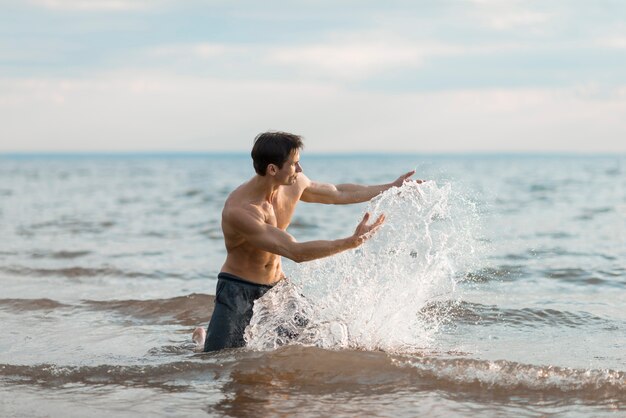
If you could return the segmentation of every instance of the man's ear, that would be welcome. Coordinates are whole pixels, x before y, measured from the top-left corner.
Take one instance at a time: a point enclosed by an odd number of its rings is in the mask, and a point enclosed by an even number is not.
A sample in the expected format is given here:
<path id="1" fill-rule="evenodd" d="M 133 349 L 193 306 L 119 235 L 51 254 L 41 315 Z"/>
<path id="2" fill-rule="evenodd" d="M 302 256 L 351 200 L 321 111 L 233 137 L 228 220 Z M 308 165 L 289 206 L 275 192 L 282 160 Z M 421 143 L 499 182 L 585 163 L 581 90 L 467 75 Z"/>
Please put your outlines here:
<path id="1" fill-rule="evenodd" d="M 269 164 L 267 167 L 267 172 L 268 174 L 273 176 L 276 175 L 277 171 L 278 171 L 278 167 L 274 164 Z"/>

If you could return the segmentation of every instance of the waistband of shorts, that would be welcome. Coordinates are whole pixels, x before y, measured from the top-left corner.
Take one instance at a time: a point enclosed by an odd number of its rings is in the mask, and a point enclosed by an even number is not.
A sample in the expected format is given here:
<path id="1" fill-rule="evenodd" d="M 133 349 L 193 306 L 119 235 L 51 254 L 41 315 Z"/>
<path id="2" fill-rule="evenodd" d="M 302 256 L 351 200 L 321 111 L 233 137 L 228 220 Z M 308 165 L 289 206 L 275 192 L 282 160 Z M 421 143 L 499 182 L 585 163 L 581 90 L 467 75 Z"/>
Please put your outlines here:
<path id="1" fill-rule="evenodd" d="M 271 285 L 260 284 L 248 281 L 232 274 L 224 272 L 220 272 L 217 277 L 219 279 L 225 280 L 238 283 L 261 288 L 269 289 L 273 288 L 275 284 Z"/>

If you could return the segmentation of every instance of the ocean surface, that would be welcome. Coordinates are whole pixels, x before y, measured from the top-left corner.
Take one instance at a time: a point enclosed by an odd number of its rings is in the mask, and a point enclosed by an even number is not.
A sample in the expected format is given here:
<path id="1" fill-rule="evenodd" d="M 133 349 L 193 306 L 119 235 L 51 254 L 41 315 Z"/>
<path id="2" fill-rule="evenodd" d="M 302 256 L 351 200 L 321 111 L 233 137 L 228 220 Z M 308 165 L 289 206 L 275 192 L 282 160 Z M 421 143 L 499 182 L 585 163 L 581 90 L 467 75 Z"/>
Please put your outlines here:
<path id="1" fill-rule="evenodd" d="M 247 348 L 208 354 L 199 353 L 190 336 L 195 327 L 209 324 L 217 276 L 225 256 L 219 217 L 228 192 L 254 175 L 249 155 L 0 155 L 0 416 L 52 417 L 115 416 L 449 416 L 514 417 L 560 416 L 573 417 L 626 416 L 626 156 L 518 155 L 308 155 L 305 149 L 300 159 L 305 173 L 314 180 L 337 183 L 386 184 L 412 168 L 427 182 L 391 189 L 367 204 L 334 206 L 300 203 L 288 231 L 300 241 L 349 237 L 365 211 L 387 214 L 387 223 L 362 248 L 301 265 L 286 261 L 284 267 L 289 278 L 257 302 L 252 322 L 246 332 Z M 287 340 L 279 327 L 292 327 L 297 337 Z"/>

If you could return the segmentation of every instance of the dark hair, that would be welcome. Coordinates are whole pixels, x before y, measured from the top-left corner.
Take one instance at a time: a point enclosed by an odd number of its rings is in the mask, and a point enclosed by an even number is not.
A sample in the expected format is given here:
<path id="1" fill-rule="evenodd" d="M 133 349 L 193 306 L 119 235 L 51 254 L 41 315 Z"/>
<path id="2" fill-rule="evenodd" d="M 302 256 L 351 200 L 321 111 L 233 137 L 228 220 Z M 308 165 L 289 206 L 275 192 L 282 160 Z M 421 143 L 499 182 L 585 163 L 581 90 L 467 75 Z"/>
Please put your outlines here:
<path id="1" fill-rule="evenodd" d="M 258 175 L 265 176 L 268 164 L 274 164 L 281 168 L 293 151 L 303 148 L 302 138 L 298 135 L 282 132 L 266 132 L 258 135 L 255 139 L 251 154 L 253 161 L 254 169 Z"/>

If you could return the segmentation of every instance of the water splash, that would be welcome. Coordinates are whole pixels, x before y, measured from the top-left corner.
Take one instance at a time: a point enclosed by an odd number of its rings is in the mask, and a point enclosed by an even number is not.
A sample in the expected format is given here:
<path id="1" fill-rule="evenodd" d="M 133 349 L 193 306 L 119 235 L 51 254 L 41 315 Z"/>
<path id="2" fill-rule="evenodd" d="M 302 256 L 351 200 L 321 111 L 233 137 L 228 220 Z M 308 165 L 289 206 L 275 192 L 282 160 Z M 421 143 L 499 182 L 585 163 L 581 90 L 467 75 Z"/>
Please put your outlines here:
<path id="1" fill-rule="evenodd" d="M 475 206 L 460 195 L 453 193 L 452 184 L 437 185 L 434 181 L 421 184 L 406 183 L 400 188 L 394 187 L 381 194 L 370 203 L 367 210 L 375 217 L 382 213 L 386 214 L 386 222 L 376 234 L 360 248 L 331 257 L 295 266 L 289 281 L 284 281 L 255 303 L 252 321 L 245 334 L 248 347 L 257 350 L 268 350 L 289 343 L 319 346 L 325 348 L 352 348 L 393 352 L 411 352 L 431 345 L 434 335 L 445 320 L 445 315 L 429 316 L 425 307 L 434 301 L 459 298 L 456 288 L 457 282 L 475 258 L 476 241 L 473 237 L 477 219 Z"/>

